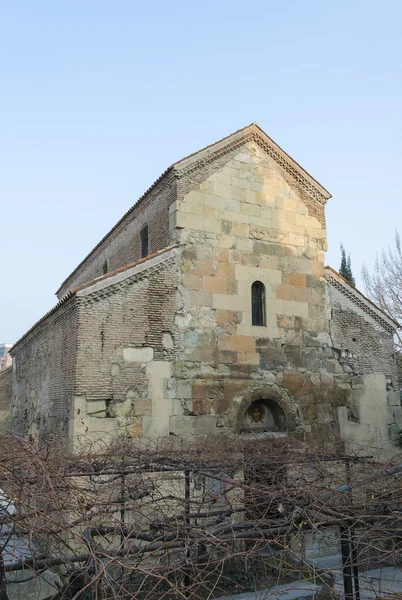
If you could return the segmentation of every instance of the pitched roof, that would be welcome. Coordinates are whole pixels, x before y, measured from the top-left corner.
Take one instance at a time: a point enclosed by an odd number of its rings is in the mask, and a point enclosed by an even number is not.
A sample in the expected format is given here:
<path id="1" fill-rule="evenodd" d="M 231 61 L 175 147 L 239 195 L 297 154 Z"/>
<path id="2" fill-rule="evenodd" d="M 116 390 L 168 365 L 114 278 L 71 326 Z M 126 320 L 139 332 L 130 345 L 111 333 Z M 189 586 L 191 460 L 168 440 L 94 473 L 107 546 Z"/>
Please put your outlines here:
<path id="1" fill-rule="evenodd" d="M 225 155 L 233 149 L 249 141 L 254 141 L 262 148 L 283 168 L 293 177 L 302 188 L 323 205 L 331 197 L 330 193 L 262 130 L 255 121 L 249 125 L 225 137 L 220 140 L 185 157 L 174 163 L 164 171 L 137 201 L 120 219 L 77 266 L 62 283 L 56 293 L 57 295 L 68 280 L 121 224 L 143 199 L 145 199 L 156 186 L 170 174 L 178 178 L 199 168 L 221 156 Z"/>
<path id="2" fill-rule="evenodd" d="M 325 266 L 324 274 L 327 281 L 347 297 L 354 303 L 362 309 L 372 318 L 388 331 L 392 332 L 401 327 L 400 324 L 390 317 L 381 309 L 369 299 L 346 279 L 330 266 Z"/>
<path id="3" fill-rule="evenodd" d="M 56 312 L 60 307 L 76 296 L 82 296 L 88 293 L 93 293 L 102 288 L 112 285 L 158 264 L 169 258 L 172 251 L 179 245 L 173 245 L 151 254 L 141 259 L 127 264 L 122 267 L 83 284 L 71 290 L 49 311 L 39 320 L 12 346 L 11 352 L 12 356 L 16 347 L 33 331 L 50 316 Z"/>
<path id="4" fill-rule="evenodd" d="M 197 167 L 217 158 L 217 155 L 223 155 L 228 152 L 237 145 L 241 145 L 248 141 L 254 141 L 261 147 L 278 163 L 288 172 L 314 197 L 324 204 L 331 196 L 329 192 L 288 154 L 262 130 L 255 121 L 249 125 L 194 153 L 174 163 L 171 167 L 178 171 L 179 175 L 192 169 L 191 167 Z"/>

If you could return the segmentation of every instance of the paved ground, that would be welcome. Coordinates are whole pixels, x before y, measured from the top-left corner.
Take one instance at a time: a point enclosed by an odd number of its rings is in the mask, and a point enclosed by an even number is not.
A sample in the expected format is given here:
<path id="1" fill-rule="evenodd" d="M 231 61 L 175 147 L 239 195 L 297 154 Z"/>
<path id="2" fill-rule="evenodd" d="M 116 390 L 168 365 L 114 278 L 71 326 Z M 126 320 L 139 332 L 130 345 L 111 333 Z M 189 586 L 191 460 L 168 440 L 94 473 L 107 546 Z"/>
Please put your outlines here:
<path id="1" fill-rule="evenodd" d="M 297 582 L 255 592 L 249 592 L 231 596 L 226 596 L 219 599 L 220 600 L 262 600 L 266 599 L 273 600 L 295 600 L 299 598 L 307 599 L 308 598 L 312 598 L 321 590 L 321 586 L 315 585 L 306 581 Z"/>
<path id="2" fill-rule="evenodd" d="M 402 594 L 402 570 L 391 567 L 383 567 L 385 568 L 375 569 L 359 573 L 360 600 L 371 600 L 381 596 L 385 596 L 397 593 Z M 344 592 L 342 572 L 335 579 L 334 591 L 342 597 Z"/>
<path id="3" fill-rule="evenodd" d="M 394 594 L 402 594 L 402 569 L 391 567 L 383 567 L 359 572 L 360 600 L 373 600 L 377 598 Z M 250 592 L 221 598 L 218 600 L 294 600 L 301 598 L 305 600 L 312 599 L 321 590 L 321 586 L 315 585 L 306 581 L 299 581 L 294 583 L 280 586 L 255 592 Z M 337 555 L 311 559 L 309 562 L 321 570 L 331 573 L 334 578 L 334 592 L 340 599 L 344 599 L 344 591 L 341 556 Z"/>
<path id="4" fill-rule="evenodd" d="M 381 596 L 390 595 L 397 593 L 402 594 L 402 569 L 391 567 L 385 567 L 381 568 L 373 569 L 359 571 L 360 600 L 372 600 Z M 340 555 L 336 555 L 319 558 L 311 559 L 309 563 L 333 575 L 335 579 L 334 587 L 334 591 L 340 598 L 344 598 L 344 590 L 342 568 L 342 561 Z"/>

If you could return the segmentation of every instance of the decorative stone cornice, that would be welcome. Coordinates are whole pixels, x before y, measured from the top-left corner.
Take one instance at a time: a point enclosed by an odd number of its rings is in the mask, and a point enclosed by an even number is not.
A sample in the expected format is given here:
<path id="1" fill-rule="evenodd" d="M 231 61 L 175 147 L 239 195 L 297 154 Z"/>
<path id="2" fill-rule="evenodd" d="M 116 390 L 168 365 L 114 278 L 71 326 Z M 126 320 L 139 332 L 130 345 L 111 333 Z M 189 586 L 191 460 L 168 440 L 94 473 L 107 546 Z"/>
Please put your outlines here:
<path id="1" fill-rule="evenodd" d="M 177 245 L 164 249 L 145 258 L 125 266 L 114 272 L 105 275 L 82 285 L 70 291 L 49 311 L 26 332 L 12 347 L 10 353 L 14 357 L 15 351 L 20 344 L 29 340 L 43 323 L 56 312 L 63 309 L 68 302 L 81 297 L 89 297 L 93 299 L 100 296 L 105 297 L 110 294 L 114 293 L 116 283 L 124 287 L 140 278 L 144 278 L 151 272 L 163 268 L 170 262 L 174 260 L 176 252 Z"/>
<path id="2" fill-rule="evenodd" d="M 174 262 L 176 254 L 174 246 L 171 249 L 157 254 L 145 262 L 135 265 L 110 277 L 95 282 L 91 285 L 77 291 L 76 294 L 77 298 L 84 298 L 87 300 L 95 300 L 99 298 L 104 298 L 116 292 L 116 290 L 121 290 L 134 283 L 140 280 L 148 277 L 156 272 L 166 268 L 166 266 Z"/>
<path id="3" fill-rule="evenodd" d="M 253 141 L 260 147 L 280 166 L 291 176 L 302 189 L 322 204 L 325 204 L 332 195 L 320 184 L 264 132 L 256 123 L 252 124 L 205 148 L 171 165 L 178 174 L 179 178 L 196 170 L 218 159 L 246 143 Z"/>
<path id="4" fill-rule="evenodd" d="M 392 319 L 366 297 L 356 288 L 345 279 L 336 271 L 327 265 L 324 272 L 326 280 L 336 289 L 340 292 L 359 308 L 365 312 L 384 329 L 392 334 L 401 326 L 397 322 Z"/>

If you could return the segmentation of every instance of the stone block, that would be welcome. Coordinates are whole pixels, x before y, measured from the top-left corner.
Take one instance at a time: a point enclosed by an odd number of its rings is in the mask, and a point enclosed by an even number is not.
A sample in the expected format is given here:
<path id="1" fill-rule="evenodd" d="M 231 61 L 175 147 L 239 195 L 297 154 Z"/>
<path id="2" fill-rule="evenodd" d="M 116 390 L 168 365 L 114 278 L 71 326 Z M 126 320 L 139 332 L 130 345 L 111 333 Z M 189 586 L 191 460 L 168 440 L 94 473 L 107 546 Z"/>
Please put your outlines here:
<path id="1" fill-rule="evenodd" d="M 237 355 L 237 362 L 240 364 L 251 364 L 258 365 L 259 363 L 259 353 L 251 352 L 239 352 Z"/>
<path id="2" fill-rule="evenodd" d="M 402 407 L 400 406 L 395 406 L 393 409 L 393 415 L 395 423 L 397 424 L 400 429 L 402 426 Z"/>
<path id="3" fill-rule="evenodd" d="M 172 435 L 183 437 L 191 436 L 193 433 L 193 422 L 195 417 L 189 416 L 179 415 L 181 416 L 171 416 L 169 419 L 169 433 Z"/>
<path id="4" fill-rule="evenodd" d="M 283 300 L 281 303 L 281 310 L 282 314 L 287 315 L 298 316 L 304 318 L 308 318 L 309 314 L 309 306 L 307 302 L 302 302 Z"/>
<path id="5" fill-rule="evenodd" d="M 390 391 L 387 395 L 389 405 L 392 406 L 400 407 L 401 403 L 400 394 L 397 392 Z"/>
<path id="6" fill-rule="evenodd" d="M 221 219 L 221 232 L 227 235 L 233 234 L 232 233 L 232 222 L 228 220 L 224 219 Z"/>
<path id="7" fill-rule="evenodd" d="M 329 373 L 338 374 L 343 374 L 343 370 L 342 366 L 337 360 L 333 359 L 330 359 L 325 361 L 326 368 Z"/>
<path id="8" fill-rule="evenodd" d="M 212 293 L 204 290 L 202 291 L 190 291 L 191 302 L 193 306 L 211 307 L 214 303 Z"/>
<path id="9" fill-rule="evenodd" d="M 191 270 L 191 275 L 198 275 L 203 277 L 206 276 L 211 276 L 216 274 L 216 270 L 217 268 L 215 264 L 209 261 L 208 262 L 199 260 L 195 260 L 193 264 Z"/>
<path id="10" fill-rule="evenodd" d="M 271 284 L 280 284 L 282 275 L 281 276 L 281 271 L 274 269 L 269 269 L 267 268 L 262 271 L 261 267 L 248 266 L 240 264 L 235 264 L 235 275 L 236 279 L 246 281 L 246 282 L 259 280 L 263 277 L 268 280 Z"/>
<path id="11" fill-rule="evenodd" d="M 229 404 L 234 397 L 245 388 L 248 382 L 244 381 L 232 381 L 224 381 L 224 397 L 225 405 L 229 406 Z"/>
<path id="12" fill-rule="evenodd" d="M 215 208 L 208 206 L 203 206 L 202 209 L 202 214 L 207 216 L 210 217 L 216 217 L 216 212 L 217 212 Z"/>
<path id="13" fill-rule="evenodd" d="M 109 412 L 110 416 L 115 417 L 127 417 L 131 415 L 132 411 L 132 401 L 131 394 L 127 394 L 126 399 L 122 402 L 111 402 L 109 406 Z"/>
<path id="14" fill-rule="evenodd" d="M 300 410 L 303 422 L 310 423 L 317 418 L 317 405 L 312 403 L 313 402 L 308 402 L 310 403 L 300 406 Z"/>
<path id="15" fill-rule="evenodd" d="M 126 431 L 126 435 L 131 438 L 140 438 L 143 434 L 143 430 L 142 423 L 140 419 L 139 419 L 135 421 L 126 426 L 125 431 Z"/>
<path id="16" fill-rule="evenodd" d="M 192 385 L 191 381 L 185 380 L 177 380 L 176 385 L 176 397 L 179 398 L 184 398 L 182 399 L 191 398 L 192 396 Z"/>
<path id="17" fill-rule="evenodd" d="M 192 275 L 186 274 L 181 277 L 181 282 L 184 287 L 189 288 L 195 290 L 201 290 L 203 285 L 203 280 L 202 276 L 198 275 Z"/>
<path id="18" fill-rule="evenodd" d="M 288 274 L 288 281 L 289 285 L 296 286 L 301 286 L 305 287 L 306 285 L 306 275 L 303 273 L 296 273 L 292 272 Z"/>
<path id="19" fill-rule="evenodd" d="M 217 277 L 226 279 L 235 277 L 235 268 L 234 264 L 228 263 L 219 263 L 217 269 Z"/>
<path id="20" fill-rule="evenodd" d="M 244 223 L 238 222 L 233 222 L 232 225 L 232 232 L 234 236 L 239 237 L 248 238 L 249 236 L 249 225 Z"/>
<path id="21" fill-rule="evenodd" d="M 227 248 L 223 248 L 217 247 L 219 248 L 213 248 L 213 260 L 221 263 L 224 262 L 228 262 L 229 254 L 229 252 Z"/>
<path id="22" fill-rule="evenodd" d="M 226 278 L 214 277 L 207 276 L 203 278 L 203 289 L 208 292 L 216 294 L 227 294 L 228 291 L 227 280 Z"/>
<path id="23" fill-rule="evenodd" d="M 172 416 L 179 416 L 184 415 L 184 410 L 183 403 L 181 399 L 173 399 L 172 404 Z"/>
<path id="24" fill-rule="evenodd" d="M 147 364 L 146 374 L 149 379 L 163 379 L 171 376 L 171 371 L 172 363 L 168 361 L 153 361 Z"/>
<path id="25" fill-rule="evenodd" d="M 247 336 L 239 336 L 233 335 L 235 336 L 230 336 L 231 345 L 231 349 L 236 352 L 251 352 L 251 353 L 255 352 L 255 341 L 253 337 Z"/>
<path id="26" fill-rule="evenodd" d="M 266 255 L 262 255 L 260 258 L 260 267 L 264 269 L 277 270 L 278 270 L 279 264 L 279 260 L 278 256 Z"/>
<path id="27" fill-rule="evenodd" d="M 169 349 L 173 349 L 174 347 L 174 342 L 172 336 L 169 332 L 164 332 L 162 335 L 162 344 L 164 348 Z"/>
<path id="28" fill-rule="evenodd" d="M 236 239 L 234 236 L 230 235 L 221 234 L 219 238 L 219 244 L 222 249 L 228 249 L 233 248 Z"/>
<path id="29" fill-rule="evenodd" d="M 91 401 L 87 402 L 86 407 L 86 415 L 101 418 L 106 416 L 106 401 L 104 400 L 98 400 L 94 401 Z"/>
<path id="30" fill-rule="evenodd" d="M 120 364 L 116 363 L 113 363 L 111 366 L 111 372 L 110 370 L 111 376 L 112 377 L 117 377 L 119 376 L 121 372 L 121 368 Z"/>
<path id="31" fill-rule="evenodd" d="M 193 427 L 193 431 L 194 435 L 211 435 L 216 433 L 217 416 L 213 415 L 201 415 L 194 418 Z"/>
<path id="32" fill-rule="evenodd" d="M 250 299 L 240 296 L 235 295 L 217 294 L 212 295 L 212 308 L 236 311 L 249 311 Z"/>
<path id="33" fill-rule="evenodd" d="M 330 423 L 334 421 L 332 406 L 329 404 L 317 404 L 316 407 L 317 415 L 317 419 L 318 423 Z"/>
<path id="34" fill-rule="evenodd" d="M 144 347 L 134 348 L 128 347 L 130 348 L 123 348 L 123 357 L 124 361 L 129 362 L 139 362 L 143 363 L 152 361 L 154 354 L 153 348 L 148 347 Z"/>
<path id="35" fill-rule="evenodd" d="M 301 373 L 297 371 L 293 371 L 289 372 L 284 373 L 282 385 L 286 389 L 292 394 L 290 395 L 299 396 L 303 392 L 304 386 L 304 382 L 303 377 Z"/>
<path id="36" fill-rule="evenodd" d="M 207 415 L 211 413 L 212 405 L 212 400 L 205 398 L 195 398 L 193 401 L 193 411 L 195 415 Z"/>
<path id="37" fill-rule="evenodd" d="M 204 382 L 196 382 L 192 384 L 192 398 L 195 399 L 202 399 L 206 397 L 206 386 Z"/>
<path id="38" fill-rule="evenodd" d="M 261 206 L 257 205 L 245 203 L 240 205 L 240 213 L 242 213 L 246 215 L 251 215 L 257 217 L 261 217 Z"/>
<path id="39" fill-rule="evenodd" d="M 176 397 L 176 383 L 174 379 L 172 378 L 168 378 L 163 380 L 163 397 L 166 398 L 172 399 Z"/>
<path id="40" fill-rule="evenodd" d="M 317 261 L 311 261 L 311 273 L 313 277 L 320 278 L 324 276 L 324 266 L 323 262 Z"/>
<path id="41" fill-rule="evenodd" d="M 151 401 L 148 399 L 135 398 L 132 402 L 134 407 L 133 411 L 135 416 L 151 415 L 152 409 Z"/>

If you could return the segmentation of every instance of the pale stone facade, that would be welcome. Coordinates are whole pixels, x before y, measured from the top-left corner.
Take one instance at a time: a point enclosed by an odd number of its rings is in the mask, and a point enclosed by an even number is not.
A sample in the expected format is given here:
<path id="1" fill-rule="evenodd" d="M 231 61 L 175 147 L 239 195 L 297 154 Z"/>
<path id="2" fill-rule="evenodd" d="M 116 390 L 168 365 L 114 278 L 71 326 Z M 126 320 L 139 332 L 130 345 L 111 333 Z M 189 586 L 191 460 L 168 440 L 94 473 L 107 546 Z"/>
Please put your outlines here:
<path id="1" fill-rule="evenodd" d="M 247 434 L 312 436 L 326 440 L 342 436 L 347 443 L 362 442 L 379 450 L 392 449 L 392 433 L 401 421 L 393 340 L 394 323 L 331 270 L 324 271 L 326 242 L 325 204 L 330 194 L 254 124 L 172 166 L 63 283 L 60 303 L 14 346 L 14 386 L 12 404 L 14 429 L 45 439 L 59 437 L 76 445 L 109 436 L 149 437 Z M 137 238 L 140 225 L 144 225 L 144 205 L 149 212 L 152 205 L 165 207 L 165 215 L 149 230 L 150 256 L 139 261 Z M 253 325 L 252 286 L 256 281 L 264 285 L 264 323 Z M 40 377 L 31 357 L 36 355 L 44 358 Z M 105 257 L 114 270 L 102 276 Z M 126 260 L 132 240 L 132 263 Z M 253 406 L 259 416 L 254 422 Z"/>

